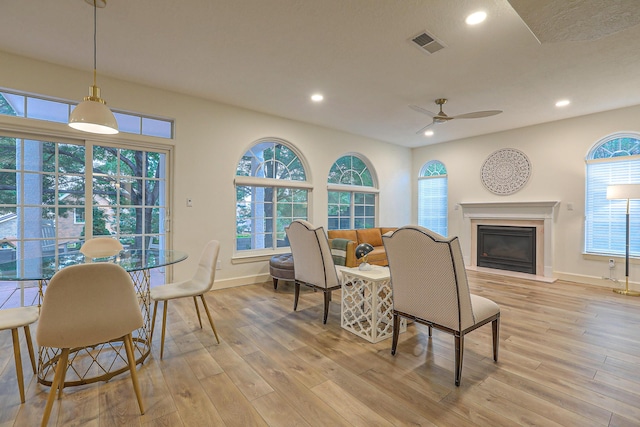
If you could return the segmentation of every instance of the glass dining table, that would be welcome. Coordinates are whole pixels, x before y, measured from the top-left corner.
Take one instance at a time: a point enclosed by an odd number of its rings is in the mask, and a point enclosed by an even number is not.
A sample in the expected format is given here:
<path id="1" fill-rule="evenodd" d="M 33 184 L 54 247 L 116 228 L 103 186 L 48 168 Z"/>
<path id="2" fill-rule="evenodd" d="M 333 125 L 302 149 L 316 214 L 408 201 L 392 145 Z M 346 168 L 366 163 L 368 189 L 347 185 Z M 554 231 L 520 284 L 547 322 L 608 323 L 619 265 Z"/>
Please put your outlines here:
<path id="1" fill-rule="evenodd" d="M 134 352 L 137 364 L 142 364 L 151 352 L 151 317 L 150 286 L 152 269 L 168 266 L 184 260 L 188 257 L 187 253 L 181 251 L 150 249 L 126 249 L 116 256 L 100 258 L 89 259 L 79 252 L 73 252 L 48 257 L 18 259 L 12 263 L 0 264 L 0 281 L 37 281 L 39 286 L 38 306 L 40 304 L 48 282 L 57 271 L 68 266 L 92 262 L 113 262 L 123 267 L 131 276 L 138 298 L 144 321 L 144 326 L 133 332 Z M 108 343 L 87 347 L 70 349 L 69 364 L 64 386 L 72 386 L 107 380 L 123 372 L 128 370 L 125 348 L 122 341 L 113 341 Z M 54 374 L 54 367 L 62 350 L 48 347 L 40 347 L 38 351 L 38 366 L 37 379 L 40 384 L 51 385 Z"/>

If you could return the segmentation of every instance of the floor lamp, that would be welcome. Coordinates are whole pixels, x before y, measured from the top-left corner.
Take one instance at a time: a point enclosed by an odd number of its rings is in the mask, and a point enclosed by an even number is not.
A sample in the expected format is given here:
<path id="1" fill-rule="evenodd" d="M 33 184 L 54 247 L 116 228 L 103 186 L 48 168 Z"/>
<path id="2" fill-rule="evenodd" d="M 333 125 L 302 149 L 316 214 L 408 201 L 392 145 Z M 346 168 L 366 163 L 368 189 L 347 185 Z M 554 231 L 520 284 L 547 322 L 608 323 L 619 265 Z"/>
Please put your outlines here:
<path id="1" fill-rule="evenodd" d="M 614 292 L 631 296 L 640 296 L 640 292 L 629 290 L 629 262 L 630 240 L 630 200 L 635 200 L 640 199 L 640 184 L 624 184 L 620 185 L 611 185 L 607 187 L 607 199 L 612 200 L 627 200 L 626 217 L 626 239 L 625 262 L 625 289 L 613 289 Z"/>

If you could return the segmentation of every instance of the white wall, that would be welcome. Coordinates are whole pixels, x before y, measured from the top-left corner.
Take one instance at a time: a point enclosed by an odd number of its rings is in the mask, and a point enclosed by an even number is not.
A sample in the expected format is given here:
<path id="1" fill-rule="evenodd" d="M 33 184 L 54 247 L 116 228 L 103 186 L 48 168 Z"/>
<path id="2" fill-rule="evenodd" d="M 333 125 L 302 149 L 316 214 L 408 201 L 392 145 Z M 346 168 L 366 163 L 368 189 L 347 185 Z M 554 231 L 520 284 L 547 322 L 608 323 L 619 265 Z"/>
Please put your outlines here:
<path id="1" fill-rule="evenodd" d="M 302 153 L 309 166 L 308 174 L 314 186 L 310 220 L 319 225 L 327 225 L 327 200 L 326 181 L 329 170 L 334 161 L 347 152 L 361 153 L 371 161 L 380 183 L 380 195 L 379 224 L 385 226 L 403 225 L 409 222 L 411 215 L 410 168 L 412 151 L 391 144 L 317 126 L 238 108 L 210 101 L 113 79 L 98 75 L 98 85 L 110 107 L 165 117 L 174 118 L 176 123 L 173 216 L 174 248 L 187 251 L 190 255 L 190 259 L 175 266 L 175 279 L 186 279 L 195 267 L 201 249 L 208 239 L 220 239 L 222 269 L 216 274 L 216 288 L 265 280 L 268 274 L 268 262 L 232 263 L 235 243 L 235 191 L 233 182 L 237 162 L 254 141 L 266 137 L 276 137 L 289 141 Z M 0 86 L 65 99 L 80 100 L 85 96 L 92 81 L 91 72 L 75 70 L 0 52 Z M 119 141 L 147 139 L 120 133 L 112 138 Z M 64 124 L 44 124 L 57 132 L 68 132 Z M 193 208 L 186 207 L 186 198 L 193 199 Z M 82 133 L 72 132 L 73 137 L 85 137 Z M 0 116 L 0 128 L 8 119 Z"/>
<path id="2" fill-rule="evenodd" d="M 462 209 L 455 210 L 455 205 L 460 202 L 515 201 L 560 201 L 554 225 L 554 255 L 553 266 L 554 276 L 565 279 L 592 283 L 611 287 L 613 283 L 600 279 L 609 275 L 608 257 L 583 256 L 585 192 L 585 159 L 588 152 L 597 141 L 610 134 L 625 131 L 640 132 L 640 106 L 628 108 L 476 137 L 413 149 L 412 177 L 417 177 L 424 162 L 435 159 L 442 161 L 447 166 L 449 189 L 449 232 L 452 236 L 461 234 L 462 220 Z M 532 170 L 529 180 L 523 188 L 514 194 L 507 196 L 494 195 L 484 188 L 480 178 L 481 168 L 486 158 L 495 151 L 504 148 L 515 148 L 525 153 L 531 162 Z M 624 282 L 624 258 L 618 258 L 615 275 Z M 630 280 L 640 281 L 640 265 L 632 264 Z M 412 198 L 417 204 L 417 190 L 414 184 Z M 417 222 L 416 213 L 412 211 L 412 221 Z M 573 210 L 568 209 L 569 204 L 573 204 Z"/>

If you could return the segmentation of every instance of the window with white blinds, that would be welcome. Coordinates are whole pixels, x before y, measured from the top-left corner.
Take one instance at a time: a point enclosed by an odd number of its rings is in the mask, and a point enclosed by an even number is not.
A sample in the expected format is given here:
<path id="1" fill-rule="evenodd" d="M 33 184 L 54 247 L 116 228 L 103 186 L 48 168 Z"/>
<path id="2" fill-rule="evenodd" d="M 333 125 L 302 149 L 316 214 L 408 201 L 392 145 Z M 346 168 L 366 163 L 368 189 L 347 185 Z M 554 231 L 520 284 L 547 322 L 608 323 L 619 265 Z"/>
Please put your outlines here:
<path id="1" fill-rule="evenodd" d="M 606 195 L 608 185 L 627 184 L 640 184 L 640 135 L 618 134 L 607 138 L 597 143 L 588 155 L 586 171 L 585 230 L 585 253 L 624 256 L 626 241 L 626 218 L 627 200 L 607 200 Z M 640 256 L 640 200 L 630 200 L 630 256 Z"/>
<path id="2" fill-rule="evenodd" d="M 438 161 L 430 161 L 425 164 L 421 170 L 418 182 L 418 224 L 427 228 L 443 236 L 448 236 L 448 195 L 447 173 L 444 164 Z"/>

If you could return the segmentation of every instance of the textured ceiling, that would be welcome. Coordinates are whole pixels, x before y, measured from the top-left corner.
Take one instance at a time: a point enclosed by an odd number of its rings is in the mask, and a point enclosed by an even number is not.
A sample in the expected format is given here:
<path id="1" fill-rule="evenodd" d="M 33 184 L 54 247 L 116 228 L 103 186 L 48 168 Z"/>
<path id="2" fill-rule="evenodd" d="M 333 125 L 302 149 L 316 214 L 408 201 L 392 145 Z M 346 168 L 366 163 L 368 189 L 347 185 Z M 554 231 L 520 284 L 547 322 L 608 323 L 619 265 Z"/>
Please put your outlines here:
<path id="1" fill-rule="evenodd" d="M 640 104 L 640 30 L 636 0 L 567 1 L 484 0 L 142 0 L 109 0 L 106 8 L 98 10 L 98 74 L 206 98 L 267 113 L 337 129 L 409 147 L 413 147 Z M 88 71 L 92 70 L 93 9 L 83 1 L 3 0 L 0 6 L 0 50 Z M 449 98 L 444 111 L 454 116 L 476 110 L 504 110 L 500 115 L 479 119 L 457 120 L 434 126 L 435 135 L 429 138 L 415 133 L 432 119 L 407 107 L 412 104 L 436 112 L 435 98 Z M 425 29 L 446 46 L 434 54 L 423 53 L 408 40 Z M 467 14 L 481 9 L 489 13 L 485 23 L 470 28 L 463 22 Z M 309 95 L 317 90 L 326 96 L 322 104 L 310 103 Z M 553 107 L 559 98 L 570 98 L 573 104 L 563 110 Z M 101 85 L 104 97 L 109 100 L 109 86 Z M 110 102 L 111 106 L 125 110 L 129 107 Z"/>

